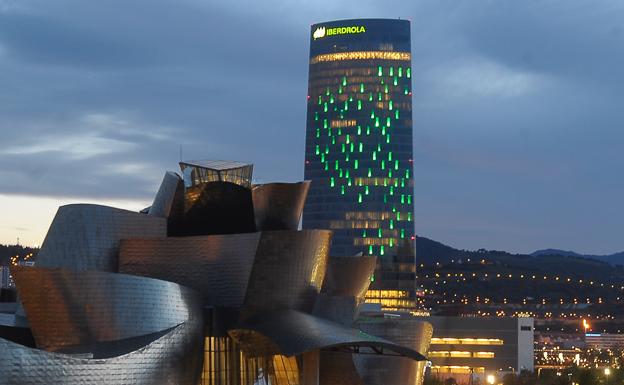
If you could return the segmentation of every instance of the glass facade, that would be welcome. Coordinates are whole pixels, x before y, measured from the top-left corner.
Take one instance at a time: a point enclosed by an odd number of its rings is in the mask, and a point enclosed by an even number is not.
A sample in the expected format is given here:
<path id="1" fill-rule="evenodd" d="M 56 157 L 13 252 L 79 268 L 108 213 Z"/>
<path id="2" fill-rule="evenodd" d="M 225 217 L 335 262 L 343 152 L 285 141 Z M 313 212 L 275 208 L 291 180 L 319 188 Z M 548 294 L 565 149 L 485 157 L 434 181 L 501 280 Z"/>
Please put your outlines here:
<path id="1" fill-rule="evenodd" d="M 300 372 L 296 357 L 288 357 L 281 355 L 276 355 L 260 357 L 247 357 L 236 343 L 230 337 L 205 337 L 204 363 L 202 374 L 201 385 L 300 385 Z"/>
<path id="2" fill-rule="evenodd" d="M 334 231 L 331 254 L 336 256 L 375 255 L 388 262 L 402 250 L 413 256 L 414 225 L 413 220 L 412 133 L 410 23 L 404 20 L 360 19 L 321 23 L 312 26 L 307 109 L 305 179 L 312 181 L 303 217 L 303 228 L 330 229 Z"/>
<path id="3" fill-rule="evenodd" d="M 189 188 L 211 182 L 221 181 L 224 182 L 230 182 L 247 188 L 251 188 L 251 181 L 254 165 L 231 161 L 193 161 L 189 162 L 179 162 L 184 178 L 185 187 Z"/>

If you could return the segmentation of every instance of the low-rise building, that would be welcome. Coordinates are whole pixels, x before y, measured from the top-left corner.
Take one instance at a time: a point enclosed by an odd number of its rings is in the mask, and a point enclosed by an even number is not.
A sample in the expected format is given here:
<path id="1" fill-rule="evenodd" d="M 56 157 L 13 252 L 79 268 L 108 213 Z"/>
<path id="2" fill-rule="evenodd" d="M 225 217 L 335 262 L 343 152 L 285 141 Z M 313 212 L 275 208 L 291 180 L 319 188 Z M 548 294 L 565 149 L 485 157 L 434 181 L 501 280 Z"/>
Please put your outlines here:
<path id="1" fill-rule="evenodd" d="M 517 373 L 523 370 L 534 371 L 534 355 L 533 348 L 534 332 L 532 318 L 481 317 L 458 317 L 432 316 L 423 318 L 432 324 L 434 329 L 428 356 L 431 362 L 430 368 L 430 374 L 443 379 L 453 377 L 460 384 L 474 383 L 475 378 L 479 378 L 481 383 L 487 383 L 488 376 L 502 377 L 505 373 Z"/>
<path id="2" fill-rule="evenodd" d="M 609 350 L 624 349 L 624 334 L 606 333 L 585 333 L 585 343 L 588 348 L 601 349 L 611 349 Z"/>

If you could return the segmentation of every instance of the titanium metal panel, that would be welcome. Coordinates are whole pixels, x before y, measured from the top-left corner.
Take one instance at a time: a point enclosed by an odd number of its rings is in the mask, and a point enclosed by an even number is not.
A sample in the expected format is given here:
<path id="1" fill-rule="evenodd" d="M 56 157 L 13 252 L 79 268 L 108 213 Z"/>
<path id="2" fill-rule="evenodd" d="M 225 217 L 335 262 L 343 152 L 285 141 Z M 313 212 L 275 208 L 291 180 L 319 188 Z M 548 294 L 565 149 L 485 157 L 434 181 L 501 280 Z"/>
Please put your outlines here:
<path id="1" fill-rule="evenodd" d="M 284 230 L 262 232 L 258 248 L 251 273 L 243 310 L 245 314 L 251 314 L 257 311 L 263 311 L 277 309 L 293 309 L 311 312 L 317 296 L 320 291 L 324 277 L 332 232 L 325 230 L 315 230 L 293 231 Z"/>
<path id="2" fill-rule="evenodd" d="M 365 294 L 371 282 L 371 277 L 374 272 L 376 264 L 376 257 L 330 257 L 328 263 L 324 281 L 321 293 L 315 304 L 314 311 L 315 315 L 346 325 L 351 326 L 358 314 L 359 307 L 364 300 Z"/>
<path id="3" fill-rule="evenodd" d="M 117 272 L 117 258 L 119 242 L 122 238 L 150 238 L 166 236 L 167 230 L 166 219 L 110 207 L 90 204 L 70 204 L 59 208 L 47 234 L 37 258 L 37 267 L 65 268 L 73 270 L 96 270 L 112 272 Z"/>
<path id="4" fill-rule="evenodd" d="M 323 284 L 322 292 L 329 295 L 338 296 L 354 297 L 361 303 L 364 299 L 366 292 L 370 285 L 372 276 L 376 266 L 376 257 L 368 256 L 361 256 L 359 257 L 331 257 L 329 258 L 325 280 Z"/>
<path id="5" fill-rule="evenodd" d="M 352 355 L 357 370 L 366 385 L 395 385 L 412 384 L 419 385 L 423 383 L 424 377 L 424 361 L 419 362 L 400 357 L 376 357 L 361 355 Z M 414 319 L 404 318 L 392 319 L 380 318 L 364 319 L 357 324 L 364 332 L 369 333 L 418 352 L 423 355 L 427 353 L 433 332 L 433 328 L 430 323 Z"/>
<path id="6" fill-rule="evenodd" d="M 178 283 L 196 290 L 204 297 L 205 304 L 213 306 L 240 307 L 244 299 L 261 233 L 241 234 L 185 237 L 174 237 L 155 239 L 128 239 L 121 242 L 119 257 L 119 271 L 124 273 L 161 279 Z"/>
<path id="7" fill-rule="evenodd" d="M 175 221 L 170 221 L 169 235 L 182 236 L 226 234 L 246 233 L 255 231 L 255 224 L 251 189 L 231 182 L 216 181 L 190 186 L 186 186 L 184 192 L 184 211 L 183 216 Z"/>
<path id="8" fill-rule="evenodd" d="M 179 187 L 182 187 L 182 180 L 176 173 L 167 171 L 164 176 L 158 191 L 150 208 L 148 214 L 159 217 L 168 218 L 170 215 L 174 202 L 176 193 Z"/>
<path id="9" fill-rule="evenodd" d="M 149 385 L 157 384 L 178 385 L 197 385 L 202 367 L 203 333 L 201 318 L 178 325 L 170 332 L 146 346 L 131 353 L 107 359 L 91 359 L 29 348 L 0 338 L 0 385 L 39 385 L 46 384 L 69 385 L 115 385 L 126 384 Z"/>
<path id="10" fill-rule="evenodd" d="M 14 267 L 12 270 L 22 302 L 38 347 L 50 351 L 56 351 L 68 347 L 93 345 L 100 342 L 120 340 L 158 332 L 202 316 L 202 305 L 199 296 L 193 291 L 175 283 L 142 277 L 93 271 L 76 272 L 63 269 L 51 269 L 35 267 Z"/>
<path id="11" fill-rule="evenodd" d="M 412 349 L 366 333 L 359 330 L 347 327 L 309 314 L 294 310 L 281 310 L 279 311 L 267 312 L 259 314 L 244 321 L 236 328 L 230 330 L 228 334 L 238 342 L 245 353 L 251 356 L 262 356 L 280 354 L 288 356 L 298 355 L 318 349 L 333 349 L 350 348 L 383 350 L 415 360 L 426 360 L 423 355 Z"/>
<path id="12" fill-rule="evenodd" d="M 356 370 L 351 353 L 350 355 L 343 352 L 321 351 L 320 354 L 319 377 L 319 385 L 334 385 L 338 384 L 343 385 L 365 385 Z"/>
<path id="13" fill-rule="evenodd" d="M 260 231 L 271 230 L 297 230 L 300 222 L 302 212 L 310 185 L 309 181 L 294 183 L 271 183 L 252 186 L 252 195 L 255 217 L 256 229 Z"/>

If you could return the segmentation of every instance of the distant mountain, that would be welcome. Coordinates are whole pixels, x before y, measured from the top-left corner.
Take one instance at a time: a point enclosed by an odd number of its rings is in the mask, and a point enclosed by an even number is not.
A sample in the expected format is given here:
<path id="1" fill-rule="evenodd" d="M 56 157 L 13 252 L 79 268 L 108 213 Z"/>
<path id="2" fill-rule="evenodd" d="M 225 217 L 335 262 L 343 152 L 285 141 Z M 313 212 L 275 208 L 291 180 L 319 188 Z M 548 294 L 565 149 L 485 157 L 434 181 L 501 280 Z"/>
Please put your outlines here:
<path id="1" fill-rule="evenodd" d="M 577 252 L 572 251 L 568 251 L 557 249 L 544 249 L 542 250 L 538 250 L 530 254 L 532 256 L 541 256 L 554 255 L 565 256 L 580 257 L 584 257 L 584 255 L 576 253 Z"/>
<path id="2" fill-rule="evenodd" d="M 421 236 L 417 236 L 416 245 L 416 257 L 419 263 L 423 263 L 427 264 L 434 263 L 447 263 L 460 260 L 466 261 L 469 259 L 479 260 L 484 258 L 509 257 L 515 255 L 505 251 L 481 249 L 472 251 L 468 250 L 454 248 L 433 240 Z"/>
<path id="3" fill-rule="evenodd" d="M 441 263 L 447 263 L 451 261 L 463 258 L 467 258 L 467 253 L 463 250 L 459 250 L 436 241 L 418 235 L 416 242 L 416 256 L 418 263 L 422 263 L 429 264 L 438 262 Z"/>
<path id="4" fill-rule="evenodd" d="M 615 253 L 610 255 L 598 255 L 580 254 L 573 251 L 568 251 L 557 249 L 546 249 L 542 250 L 539 250 L 532 253 L 531 256 L 564 256 L 585 258 L 592 259 L 608 263 L 614 265 L 624 265 L 624 252 Z"/>
<path id="5" fill-rule="evenodd" d="M 533 273 L 542 273 L 549 275 L 553 273 L 587 277 L 615 280 L 622 280 L 624 276 L 624 255 L 618 254 L 600 257 L 588 257 L 572 252 L 557 250 L 548 250 L 542 251 L 536 255 L 512 254 L 504 251 L 480 249 L 474 251 L 458 249 L 424 237 L 418 236 L 416 242 L 416 259 L 418 264 L 429 265 L 439 263 L 443 265 L 450 264 L 474 264 L 484 260 L 486 264 L 516 272 Z M 621 265 L 614 269 L 613 265 Z"/>

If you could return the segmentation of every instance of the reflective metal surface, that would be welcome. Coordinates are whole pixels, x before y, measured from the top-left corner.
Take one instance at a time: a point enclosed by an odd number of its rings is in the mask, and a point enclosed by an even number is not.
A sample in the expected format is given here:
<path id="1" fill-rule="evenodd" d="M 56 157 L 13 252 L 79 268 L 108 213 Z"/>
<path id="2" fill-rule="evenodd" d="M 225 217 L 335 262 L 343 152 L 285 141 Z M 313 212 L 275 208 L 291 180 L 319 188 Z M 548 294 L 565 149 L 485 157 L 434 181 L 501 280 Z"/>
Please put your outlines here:
<path id="1" fill-rule="evenodd" d="M 356 329 L 347 327 L 309 314 L 294 310 L 277 311 L 261 313 L 244 321 L 236 328 L 229 331 L 229 335 L 241 344 L 243 351 L 251 356 L 256 356 L 280 354 L 288 356 L 298 355 L 318 349 L 341 349 L 367 351 L 374 352 L 374 349 L 391 354 L 407 357 L 413 360 L 425 360 L 424 356 L 415 350 L 366 333 Z"/>
<path id="2" fill-rule="evenodd" d="M 304 205 L 310 185 L 309 181 L 295 183 L 274 183 L 254 185 L 252 191 L 256 228 L 258 230 L 297 230 L 299 225 Z"/>
<path id="3" fill-rule="evenodd" d="M 169 235 L 183 236 L 244 233 L 255 231 L 255 225 L 251 190 L 236 183 L 220 181 L 214 181 L 186 187 L 184 193 L 184 212 L 182 218 L 170 223 Z"/>
<path id="4" fill-rule="evenodd" d="M 89 346 L 100 342 L 120 340 L 158 332 L 202 316 L 202 301 L 195 292 L 175 283 L 135 276 L 94 271 L 76 272 L 64 269 L 52 269 L 22 266 L 11 269 L 38 348 L 54 351 L 69 347 Z"/>
<path id="5" fill-rule="evenodd" d="M 97 270 L 113 272 L 117 272 L 117 257 L 119 242 L 122 238 L 150 238 L 166 236 L 167 230 L 166 219 L 153 216 L 110 207 L 90 204 L 73 204 L 60 207 L 52 223 L 37 257 L 37 266 L 44 267 L 57 267 L 75 270 Z"/>
<path id="6" fill-rule="evenodd" d="M 333 385 L 337 384 L 344 385 L 365 385 L 361 378 L 357 372 L 351 354 L 346 354 L 343 352 L 322 351 L 320 354 L 320 366 L 319 370 L 320 374 L 319 385 Z M 406 382 L 405 384 L 413 385 Z"/>
<path id="7" fill-rule="evenodd" d="M 314 314 L 345 325 L 351 326 L 358 314 L 359 307 L 364 300 L 365 295 L 371 282 L 371 277 L 375 269 L 376 262 L 376 258 L 367 256 L 363 257 L 333 257 L 329 258 L 326 272 L 321 293 L 315 304 L 314 310 Z"/>
<path id="8" fill-rule="evenodd" d="M 394 385 L 413 384 L 418 385 L 422 384 L 424 377 L 424 361 L 420 362 L 400 357 L 374 357 L 362 355 L 353 355 L 355 367 L 366 385 Z M 433 328 L 430 323 L 411 318 L 386 319 L 382 318 L 372 318 L 358 322 L 358 326 L 365 332 L 384 338 L 402 346 L 412 349 L 424 355 L 427 353 L 433 332 Z"/>
<path id="9" fill-rule="evenodd" d="M 376 264 L 376 257 L 368 256 L 360 256 L 358 257 L 333 257 L 329 258 L 325 280 L 323 284 L 322 292 L 329 295 L 336 296 L 355 297 L 360 304 L 362 302 L 371 282 L 371 277 L 374 272 Z"/>
<path id="10" fill-rule="evenodd" d="M 162 238 L 158 239 L 128 239 L 121 242 L 119 257 L 119 272 L 161 279 L 178 283 L 196 290 L 204 297 L 205 304 L 215 306 L 240 307 L 244 299 L 261 233 Z"/>
<path id="11" fill-rule="evenodd" d="M 151 385 L 155 384 L 180 385 L 194 385 L 198 382 L 202 365 L 202 325 L 200 320 L 192 320 L 176 327 L 167 334 L 144 347 L 128 354 L 106 359 L 92 359 L 29 348 L 0 338 L 0 385 L 48 384 L 65 385 L 111 385 L 130 384 Z"/>
<path id="12" fill-rule="evenodd" d="M 170 171 L 165 173 L 161 184 L 148 213 L 155 216 L 167 218 L 170 216 L 171 211 L 177 190 L 182 184 L 182 179 L 175 173 Z"/>
<path id="13" fill-rule="evenodd" d="M 262 232 L 251 274 L 243 309 L 244 314 L 252 314 L 257 311 L 263 311 L 275 309 L 293 309 L 311 312 L 317 296 L 320 291 L 324 277 L 331 238 L 331 232 L 324 230 L 284 231 Z"/>

